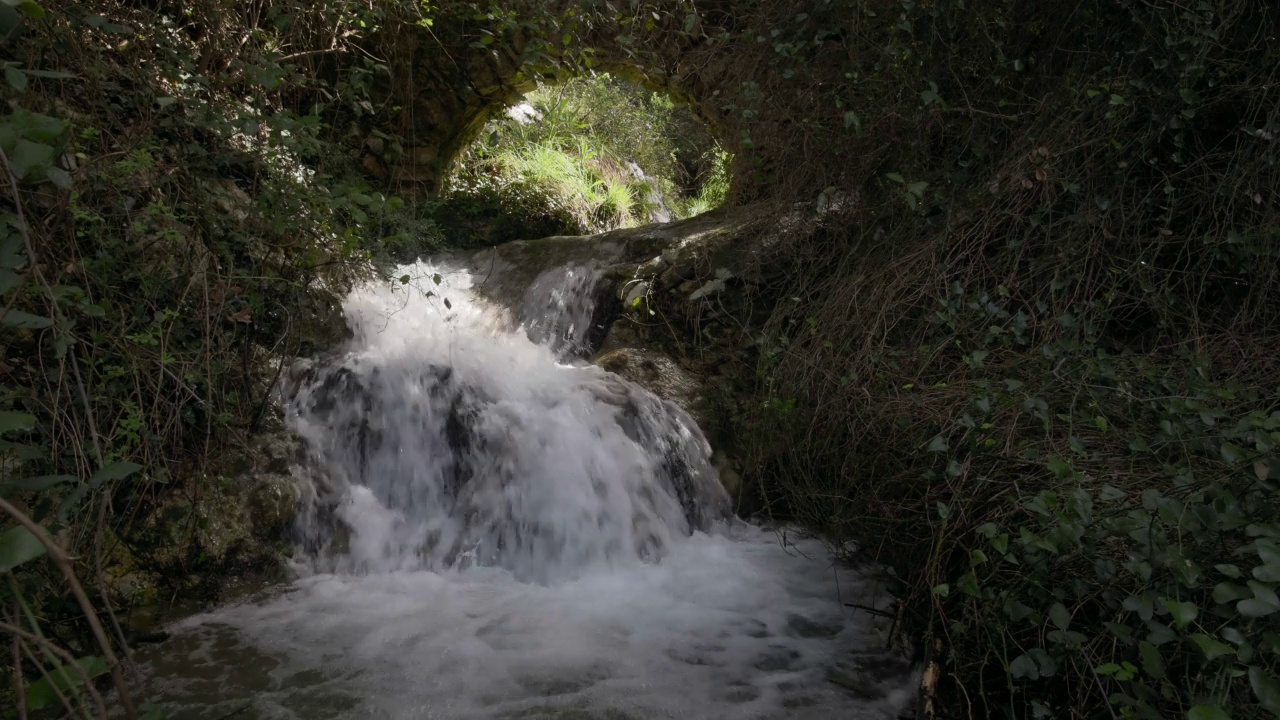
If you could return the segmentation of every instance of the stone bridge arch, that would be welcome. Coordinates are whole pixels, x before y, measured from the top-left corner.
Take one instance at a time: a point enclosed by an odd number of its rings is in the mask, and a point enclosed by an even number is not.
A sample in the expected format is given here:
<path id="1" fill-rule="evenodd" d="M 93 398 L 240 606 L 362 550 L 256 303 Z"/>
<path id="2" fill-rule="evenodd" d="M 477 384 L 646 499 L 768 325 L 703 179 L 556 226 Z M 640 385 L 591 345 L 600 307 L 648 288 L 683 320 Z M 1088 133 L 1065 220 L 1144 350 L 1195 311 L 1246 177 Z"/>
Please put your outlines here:
<path id="1" fill-rule="evenodd" d="M 435 195 L 441 188 L 455 160 L 478 135 L 487 121 L 512 105 L 540 82 L 557 82 L 590 72 L 606 72 L 651 90 L 661 92 L 685 106 L 719 138 L 720 115 L 713 101 L 715 93 L 687 61 L 687 47 L 682 43 L 665 43 L 657 52 L 649 52 L 641 59 L 606 32 L 596 31 L 587 62 L 560 62 L 551 68 L 545 61 L 547 56 L 523 34 L 509 34 L 483 45 L 475 41 L 465 46 L 444 47 L 436 38 L 447 34 L 424 31 L 407 40 L 402 37 L 385 51 L 393 60 L 391 97 L 401 109 L 397 134 L 409 142 L 400 156 L 378 160 L 375 174 L 385 176 L 401 193 Z M 482 34 L 483 28 L 451 27 L 447 37 L 500 37 Z"/>

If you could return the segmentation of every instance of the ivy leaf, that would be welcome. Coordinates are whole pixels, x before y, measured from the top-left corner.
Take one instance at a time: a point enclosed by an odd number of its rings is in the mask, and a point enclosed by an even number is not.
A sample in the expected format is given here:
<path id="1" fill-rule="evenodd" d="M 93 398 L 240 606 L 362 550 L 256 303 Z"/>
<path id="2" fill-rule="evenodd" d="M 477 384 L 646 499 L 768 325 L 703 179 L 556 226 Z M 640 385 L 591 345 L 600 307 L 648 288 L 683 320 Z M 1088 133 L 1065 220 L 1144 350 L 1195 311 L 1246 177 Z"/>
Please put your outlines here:
<path id="1" fill-rule="evenodd" d="M 30 77 L 35 77 L 49 79 L 74 79 L 76 76 L 70 73 L 57 71 L 35 70 L 28 69 L 23 71 Z"/>
<path id="2" fill-rule="evenodd" d="M 932 452 L 939 453 L 949 451 L 949 446 L 944 436 L 938 435 L 931 440 L 927 448 L 927 452 Z"/>
<path id="3" fill-rule="evenodd" d="M 43 491 L 60 484 L 70 482 L 77 482 L 77 477 L 69 475 L 51 475 L 47 476 L 32 477 L 6 481 L 1 486 L 27 492 L 36 492 Z"/>
<path id="4" fill-rule="evenodd" d="M 1158 649 L 1151 643 L 1143 641 L 1139 643 L 1140 654 L 1144 670 L 1148 676 L 1154 679 L 1162 679 L 1165 675 L 1165 665 Z"/>
<path id="5" fill-rule="evenodd" d="M 847 129 L 853 128 L 856 134 L 860 135 L 862 131 L 862 123 L 860 118 L 856 112 L 852 111 L 846 111 L 843 116 L 844 128 Z"/>
<path id="6" fill-rule="evenodd" d="M 1049 611 L 1049 617 L 1051 622 L 1060 630 L 1065 631 L 1069 625 L 1070 621 L 1070 614 L 1063 604 L 1059 602 L 1053 604 Z"/>
<path id="7" fill-rule="evenodd" d="M 66 124 L 58 119 L 45 115 L 24 110 L 17 110 L 9 117 L 8 122 L 16 130 L 20 136 L 33 141 L 47 143 L 52 142 L 62 135 L 66 128 Z"/>
<path id="8" fill-rule="evenodd" d="M 1129 597 L 1124 600 L 1122 605 L 1124 609 L 1138 614 L 1138 616 L 1144 620 L 1149 620 L 1152 616 L 1154 604 L 1150 593 L 1143 593 L 1142 595 Z"/>
<path id="9" fill-rule="evenodd" d="M 1187 720 L 1231 720 L 1231 716 L 1220 707 L 1216 705 L 1208 705 L 1200 704 L 1192 707 L 1188 713 Z"/>
<path id="10" fill-rule="evenodd" d="M 1249 666 L 1248 673 L 1250 683 L 1260 705 L 1274 716 L 1280 719 L 1280 682 L 1265 669 L 1258 666 Z"/>
<path id="11" fill-rule="evenodd" d="M 1245 617 L 1256 618 L 1265 617 L 1277 611 L 1279 608 L 1272 604 L 1255 598 L 1250 598 L 1239 601 L 1236 606 L 1239 613 Z"/>
<path id="12" fill-rule="evenodd" d="M 1048 460 L 1047 467 L 1059 478 L 1068 478 L 1074 476 L 1074 471 L 1069 463 L 1062 459 L 1054 457 Z"/>
<path id="13" fill-rule="evenodd" d="M 104 483 L 124 479 L 142 469 L 141 465 L 131 462 L 115 462 L 107 465 L 99 469 L 90 479 L 90 485 L 97 487 Z"/>
<path id="14" fill-rule="evenodd" d="M 11 411 L 0 411 L 0 434 L 18 430 L 28 430 L 36 426 L 36 418 L 29 414 Z"/>
<path id="15" fill-rule="evenodd" d="M 44 10 L 38 3 L 33 0 L 4 0 L 5 4 L 10 6 L 30 19 L 37 20 L 43 17 Z"/>
<path id="16" fill-rule="evenodd" d="M 67 190 L 71 189 L 73 183 L 71 174 L 56 165 L 52 165 L 46 168 L 45 173 L 46 178 L 56 186 L 62 189 Z"/>
<path id="17" fill-rule="evenodd" d="M 1280 582 L 1280 564 L 1274 563 L 1270 563 L 1253 568 L 1251 572 L 1254 578 L 1260 581 L 1273 583 Z"/>
<path id="18" fill-rule="evenodd" d="M 1280 563 L 1280 543 L 1273 540 L 1265 540 L 1260 540 L 1254 541 L 1255 548 L 1261 560 L 1265 563 Z"/>
<path id="19" fill-rule="evenodd" d="M 37 710 L 52 706 L 58 701 L 59 690 L 63 693 L 83 684 L 85 676 L 92 679 L 107 672 L 109 667 L 102 658 L 95 656 L 88 656 L 75 661 L 80 671 L 73 670 L 64 665 L 55 668 L 29 687 L 26 694 L 26 703 L 29 710 Z"/>
<path id="20" fill-rule="evenodd" d="M 22 281 L 22 277 L 11 270 L 0 268 L 0 295 L 4 295 L 20 285 Z"/>
<path id="21" fill-rule="evenodd" d="M 0 573 L 4 573 L 46 553 L 46 548 L 26 527 L 17 526 L 0 533 Z"/>
<path id="22" fill-rule="evenodd" d="M 1169 611 L 1173 617 L 1174 621 L 1178 628 L 1182 628 L 1194 621 L 1198 614 L 1198 608 L 1194 603 L 1188 602 L 1181 602 L 1168 598 L 1162 598 L 1161 602 Z"/>
<path id="23" fill-rule="evenodd" d="M 35 170 L 47 167 L 51 164 L 55 152 L 53 147 L 42 143 L 32 142 L 26 139 L 19 139 L 10 160 L 10 166 L 15 176 L 23 180 Z"/>
<path id="24" fill-rule="evenodd" d="M 1223 442 L 1220 449 L 1220 453 L 1222 457 L 1226 462 L 1234 464 L 1243 460 L 1245 453 L 1243 449 L 1229 442 Z"/>
<path id="25" fill-rule="evenodd" d="M 22 329 L 42 329 L 50 327 L 53 325 L 52 319 L 43 317 L 20 311 L 14 310 L 7 310 L 0 317 L 0 324 L 11 327 Z"/>
<path id="26" fill-rule="evenodd" d="M 1234 650 L 1229 646 L 1207 635 L 1198 633 L 1191 636 L 1192 642 L 1199 648 L 1209 662 L 1225 655 L 1233 654 Z"/>
<path id="27" fill-rule="evenodd" d="M 1223 582 L 1215 586 L 1212 595 L 1214 602 L 1224 604 L 1250 597 L 1251 593 L 1248 589 L 1232 583 Z"/>
<path id="28" fill-rule="evenodd" d="M 1009 673 L 1014 679 L 1023 678 L 1033 680 L 1037 680 L 1040 676 L 1039 669 L 1033 659 L 1028 654 L 1023 654 L 1014 659 L 1009 666 Z"/>
<path id="29" fill-rule="evenodd" d="M 17 68 L 10 66 L 5 68 L 4 74 L 6 82 L 16 91 L 20 93 L 26 90 L 28 83 L 28 79 L 25 73 Z"/>

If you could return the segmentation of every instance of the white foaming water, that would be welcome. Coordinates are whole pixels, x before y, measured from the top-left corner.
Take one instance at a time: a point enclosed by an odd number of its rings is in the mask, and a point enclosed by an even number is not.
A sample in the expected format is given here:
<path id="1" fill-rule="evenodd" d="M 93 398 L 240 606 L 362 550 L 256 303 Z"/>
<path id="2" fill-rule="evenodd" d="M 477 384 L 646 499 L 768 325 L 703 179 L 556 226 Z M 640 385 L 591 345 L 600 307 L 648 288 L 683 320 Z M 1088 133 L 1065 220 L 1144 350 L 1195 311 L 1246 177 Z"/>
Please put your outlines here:
<path id="1" fill-rule="evenodd" d="M 595 274 L 580 267 L 535 281 L 517 322 L 470 295 L 470 276 L 420 264 L 400 270 L 413 278 L 407 286 L 370 286 L 354 293 L 345 304 L 356 337 L 349 355 L 311 369 L 293 382 L 291 422 L 308 443 L 318 475 L 298 526 L 302 577 L 281 594 L 184 620 L 171 629 L 175 636 L 143 657 L 155 699 L 176 718 L 543 718 L 893 718 L 907 696 L 908 674 L 877 633 L 840 601 L 875 602 L 874 592 L 850 574 L 839 588 L 832 562 L 817 542 L 782 546 L 775 535 L 733 520 L 709 459 L 709 446 L 691 419 L 677 407 L 600 369 L 564 360 L 583 350 Z"/>

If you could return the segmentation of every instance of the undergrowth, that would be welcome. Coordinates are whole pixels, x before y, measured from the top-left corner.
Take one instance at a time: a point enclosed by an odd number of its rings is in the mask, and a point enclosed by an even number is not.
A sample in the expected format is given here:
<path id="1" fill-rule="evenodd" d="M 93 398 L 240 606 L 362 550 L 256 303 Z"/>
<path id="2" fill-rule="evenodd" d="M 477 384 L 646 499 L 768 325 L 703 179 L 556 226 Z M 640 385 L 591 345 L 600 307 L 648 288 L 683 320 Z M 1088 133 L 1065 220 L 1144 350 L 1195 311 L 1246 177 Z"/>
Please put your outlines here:
<path id="1" fill-rule="evenodd" d="M 327 350 L 347 332 L 337 302 L 352 283 L 373 273 L 380 258 L 433 243 L 427 218 L 369 185 L 342 130 L 382 111 L 370 89 L 386 68 L 365 55 L 349 66 L 325 65 L 331 52 L 350 50 L 383 23 L 413 28 L 421 19 L 418 4 L 279 3 L 230 7 L 218 2 L 152 9 L 106 1 L 4 4 L 4 116 L 0 120 L 0 289 L 3 361 L 0 365 L 0 505 L 5 517 L 0 539 L 0 629 L 6 634 L 7 686 L 24 694 L 23 712 L 58 706 L 71 716 L 105 716 L 103 698 L 91 679 L 109 673 L 127 716 L 136 714 L 125 682 L 124 607 L 218 587 L 229 574 L 272 567 L 275 535 L 258 533 L 267 511 L 257 507 L 254 530 L 233 527 L 264 479 L 236 475 L 253 460 L 261 435 L 279 427 L 268 394 L 287 358 Z"/>
<path id="2" fill-rule="evenodd" d="M 802 13 L 780 2 L 738 22 L 765 38 L 758 55 L 773 68 L 736 100 L 765 119 L 742 126 L 763 161 L 752 169 L 760 188 L 834 209 L 821 231 L 788 242 L 773 260 L 790 268 L 762 340 L 757 407 L 743 418 L 761 497 L 775 513 L 816 527 L 849 552 L 880 560 L 896 574 L 898 626 L 919 640 L 928 663 L 925 691 L 932 711 L 964 717 L 1280 718 L 1280 459 L 1280 304 L 1280 236 L 1274 191 L 1280 101 L 1275 85 L 1277 11 L 1266 4 L 1231 0 L 1190 3 L 1092 0 L 1082 3 L 818 2 Z M 789 157 L 767 105 L 789 100 L 803 108 L 836 74 L 844 77 L 806 117 L 816 128 Z M 822 132 L 835 163 L 804 166 Z"/>

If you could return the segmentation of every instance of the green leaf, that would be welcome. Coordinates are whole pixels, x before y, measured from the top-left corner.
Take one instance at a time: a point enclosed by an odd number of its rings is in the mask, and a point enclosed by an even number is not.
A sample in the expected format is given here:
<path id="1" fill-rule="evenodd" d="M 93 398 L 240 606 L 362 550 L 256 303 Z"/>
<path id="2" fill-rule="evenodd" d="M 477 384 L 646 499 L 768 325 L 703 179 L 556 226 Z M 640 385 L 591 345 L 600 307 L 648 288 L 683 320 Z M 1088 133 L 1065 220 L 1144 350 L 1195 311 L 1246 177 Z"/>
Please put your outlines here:
<path id="1" fill-rule="evenodd" d="M 34 70 L 28 69 L 23 71 L 29 76 L 48 79 L 74 79 L 75 75 L 65 72 L 56 71 Z"/>
<path id="2" fill-rule="evenodd" d="M 1237 578 L 1241 577 L 1241 571 L 1237 566 L 1229 564 L 1219 564 L 1214 567 L 1219 572 L 1228 577 L 1233 578 Z"/>
<path id="3" fill-rule="evenodd" d="M 1214 587 L 1212 596 L 1215 603 L 1224 604 L 1242 599 L 1251 597 L 1252 593 L 1246 588 L 1232 583 L 1223 582 Z"/>
<path id="4" fill-rule="evenodd" d="M 1234 654 L 1234 650 L 1229 646 L 1207 635 L 1198 633 L 1191 636 L 1191 640 L 1201 651 L 1207 660 L 1211 662 L 1216 659 L 1225 655 L 1229 655 Z"/>
<path id="5" fill-rule="evenodd" d="M 1054 457 L 1048 460 L 1047 467 L 1059 478 L 1067 478 L 1074 476 L 1074 471 L 1069 463 L 1062 459 Z"/>
<path id="6" fill-rule="evenodd" d="M 23 277 L 9 269 L 4 269 L 0 268 L 0 296 L 6 294 L 21 284 Z"/>
<path id="7" fill-rule="evenodd" d="M 1058 602 L 1050 606 L 1049 617 L 1050 621 L 1060 630 L 1066 630 L 1070 622 L 1070 613 L 1062 603 Z"/>
<path id="8" fill-rule="evenodd" d="M 1257 666 L 1249 666 L 1248 674 L 1252 688 L 1259 704 L 1275 717 L 1280 718 L 1280 682 L 1264 668 Z"/>
<path id="9" fill-rule="evenodd" d="M 121 480 L 133 474 L 142 469 L 141 465 L 131 462 L 115 462 L 107 465 L 99 469 L 90 479 L 90 485 L 97 487 L 106 482 Z"/>
<path id="10" fill-rule="evenodd" d="M 55 165 L 52 165 L 46 168 L 45 173 L 46 178 L 56 186 L 67 191 L 73 186 L 72 176 L 68 172 Z"/>
<path id="11" fill-rule="evenodd" d="M 927 448 L 927 452 L 932 452 L 939 453 L 949 451 L 949 446 L 946 440 L 942 435 L 938 435 L 931 440 Z"/>
<path id="12" fill-rule="evenodd" d="M 43 329 L 54 325 L 51 319 L 16 310 L 9 310 L 0 315 L 0 324 L 11 327 L 23 329 Z"/>
<path id="13" fill-rule="evenodd" d="M 1181 602 L 1168 598 L 1162 598 L 1161 602 L 1171 614 L 1177 627 L 1181 629 L 1194 620 L 1198 615 L 1198 608 L 1194 603 L 1188 602 Z"/>
<path id="14" fill-rule="evenodd" d="M 1029 654 L 1023 654 L 1014 659 L 1009 666 L 1009 673 L 1014 679 L 1023 678 L 1034 680 L 1039 679 L 1040 675 L 1039 668 Z"/>
<path id="15" fill-rule="evenodd" d="M 83 684 L 85 676 L 92 679 L 107 672 L 109 668 L 103 659 L 95 656 L 90 656 L 76 660 L 79 672 L 64 665 L 55 668 L 29 687 L 26 694 L 26 703 L 29 710 L 37 710 L 47 708 L 58 702 L 58 691 L 66 692 Z"/>
<path id="16" fill-rule="evenodd" d="M 9 117 L 8 122 L 21 137 L 37 142 L 49 143 L 54 141 L 60 137 L 66 129 L 66 124 L 58 119 L 45 115 L 24 110 L 17 110 Z"/>
<path id="17" fill-rule="evenodd" d="M 1280 544 L 1273 540 L 1265 540 L 1260 540 L 1254 541 L 1255 548 L 1261 560 L 1265 563 L 1280 563 Z"/>
<path id="18" fill-rule="evenodd" d="M 1253 581 L 1248 581 L 1248 586 L 1256 598 L 1265 602 L 1275 607 L 1280 608 L 1280 599 L 1275 591 L 1270 585 Z"/>
<path id="19" fill-rule="evenodd" d="M 945 597 L 949 596 L 950 590 L 950 585 L 946 583 L 943 583 L 936 586 L 932 589 L 933 594 L 941 597 Z"/>
<path id="20" fill-rule="evenodd" d="M 33 0 L 4 0 L 6 4 L 11 6 L 30 19 L 37 20 L 43 17 L 44 13 L 43 7 Z"/>
<path id="21" fill-rule="evenodd" d="M 1102 489 L 1099 494 L 1100 499 L 1107 501 L 1122 499 L 1127 497 L 1126 493 L 1110 484 L 1104 484 Z"/>
<path id="22" fill-rule="evenodd" d="M 858 114 L 852 111 L 846 111 L 843 116 L 844 128 L 847 129 L 853 128 L 856 134 L 861 134 L 862 130 L 862 124 Z"/>
<path id="23" fill-rule="evenodd" d="M 1223 442 L 1220 448 L 1220 454 L 1225 461 L 1233 464 L 1241 462 L 1245 456 L 1245 451 L 1240 447 L 1228 442 Z"/>
<path id="24" fill-rule="evenodd" d="M 6 572 L 46 553 L 46 548 L 26 527 L 17 526 L 0 533 L 0 573 Z"/>
<path id="25" fill-rule="evenodd" d="M 407 284 L 411 281 L 411 277 L 408 273 L 399 277 L 399 282 L 402 284 Z"/>
<path id="26" fill-rule="evenodd" d="M 906 180 L 901 174 L 897 173 L 889 173 L 885 175 L 889 179 L 897 183 L 906 185 Z"/>
<path id="27" fill-rule="evenodd" d="M 438 273 L 437 273 L 432 276 L 433 283 L 437 285 L 441 284 L 442 280 L 442 276 Z"/>
<path id="28" fill-rule="evenodd" d="M 1165 665 L 1159 651 L 1153 644 L 1144 641 L 1139 643 L 1139 647 L 1143 668 L 1147 675 L 1154 679 L 1162 679 L 1165 674 Z"/>
<path id="29" fill-rule="evenodd" d="M 1188 712 L 1186 720 L 1231 720 L 1231 716 L 1219 706 L 1215 705 L 1207 705 L 1202 704 L 1193 706 Z"/>
<path id="30" fill-rule="evenodd" d="M 90 483 L 81 483 L 64 498 L 59 504 L 56 515 L 59 522 L 64 522 L 81 502 L 92 487 Z"/>
<path id="31" fill-rule="evenodd" d="M 0 411 L 0 434 L 20 430 L 28 430 L 36 426 L 36 417 L 25 413 L 10 411 Z"/>
<path id="32" fill-rule="evenodd" d="M 19 139 L 10 158 L 10 167 L 16 177 L 22 180 L 36 170 L 42 170 L 52 164 L 55 151 L 53 147 L 46 144 L 33 142 L 26 139 Z"/>
<path id="33" fill-rule="evenodd" d="M 1258 618 L 1265 617 L 1277 611 L 1279 608 L 1272 604 L 1255 598 L 1243 599 L 1237 603 L 1237 611 L 1242 615 L 1252 618 Z"/>
<path id="34" fill-rule="evenodd" d="M 79 479 L 74 476 L 68 475 L 49 475 L 47 476 L 31 477 L 5 481 L 1 486 L 27 492 L 37 492 L 45 490 L 60 484 L 70 482 L 74 483 Z"/>
<path id="35" fill-rule="evenodd" d="M 29 83 L 26 74 L 17 68 L 10 66 L 5 68 L 4 73 L 6 82 L 15 90 L 20 93 L 24 91 Z"/>
<path id="36" fill-rule="evenodd" d="M 1272 583 L 1280 582 L 1280 564 L 1274 563 L 1270 563 L 1253 568 L 1251 572 L 1254 578 L 1260 581 Z"/>

